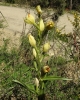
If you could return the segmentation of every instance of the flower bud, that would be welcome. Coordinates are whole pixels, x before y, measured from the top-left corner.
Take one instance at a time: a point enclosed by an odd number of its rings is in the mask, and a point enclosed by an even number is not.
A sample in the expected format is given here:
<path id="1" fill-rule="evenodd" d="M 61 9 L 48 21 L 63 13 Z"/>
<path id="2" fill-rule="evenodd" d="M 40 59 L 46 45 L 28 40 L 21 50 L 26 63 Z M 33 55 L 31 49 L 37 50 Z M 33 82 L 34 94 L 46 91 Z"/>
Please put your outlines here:
<path id="1" fill-rule="evenodd" d="M 34 37 L 30 34 L 28 36 L 30 45 L 34 47 L 36 46 L 36 41 Z"/>
<path id="2" fill-rule="evenodd" d="M 35 79 L 35 84 L 38 89 L 39 86 L 39 81 L 36 77 Z"/>
<path id="3" fill-rule="evenodd" d="M 49 30 L 53 28 L 54 26 L 54 22 L 53 21 L 49 21 L 48 23 L 47 21 L 46 28 L 48 30 Z"/>
<path id="4" fill-rule="evenodd" d="M 42 69 L 44 73 L 46 73 L 50 71 L 50 67 L 48 66 L 44 66 Z"/>
<path id="5" fill-rule="evenodd" d="M 36 8 L 36 9 L 39 14 L 43 12 L 42 11 L 40 6 L 39 4 Z"/>
<path id="6" fill-rule="evenodd" d="M 37 54 L 35 48 L 33 48 L 33 57 L 34 55 L 35 59 Z"/>
<path id="7" fill-rule="evenodd" d="M 41 18 L 40 20 L 40 31 L 44 31 L 44 26 L 45 28 L 43 20 Z"/>
<path id="8" fill-rule="evenodd" d="M 45 43 L 43 47 L 43 52 L 47 52 L 50 48 L 50 44 L 49 43 Z"/>
<path id="9" fill-rule="evenodd" d="M 25 19 L 23 20 L 27 23 L 30 24 L 34 24 L 35 22 L 35 18 L 29 13 Z"/>
<path id="10" fill-rule="evenodd" d="M 57 27 L 56 32 L 59 33 L 60 33 L 60 31 Z"/>

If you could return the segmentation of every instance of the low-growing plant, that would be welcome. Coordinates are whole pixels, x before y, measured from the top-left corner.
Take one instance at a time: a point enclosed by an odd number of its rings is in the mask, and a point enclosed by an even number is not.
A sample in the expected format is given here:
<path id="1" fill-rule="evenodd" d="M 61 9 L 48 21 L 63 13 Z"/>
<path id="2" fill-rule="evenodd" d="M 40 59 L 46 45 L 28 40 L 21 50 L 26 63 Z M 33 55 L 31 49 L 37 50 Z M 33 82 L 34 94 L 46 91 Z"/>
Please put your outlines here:
<path id="1" fill-rule="evenodd" d="M 8 40 L 4 40 L 4 44 L 1 48 L 0 46 L 0 84 L 0 96 L 1 94 L 3 98 L 0 98 L 1 100 L 6 99 L 6 100 L 13 97 L 12 96 L 18 99 L 25 97 L 25 99 L 30 100 L 37 100 L 35 99 L 42 100 L 47 100 L 45 99 L 52 100 L 68 100 L 66 99 L 73 100 L 77 100 L 80 98 L 79 93 L 80 95 L 79 88 L 79 75 L 77 74 L 78 80 L 75 81 L 74 77 L 70 77 L 67 72 L 67 66 L 71 68 L 68 71 L 72 69 L 75 69 L 75 73 L 73 73 L 73 75 L 76 73 L 78 73 L 80 58 L 80 50 L 79 41 L 80 37 L 79 35 L 80 31 L 79 26 L 80 28 L 79 18 L 79 14 L 77 13 L 74 14 L 74 21 L 72 22 L 69 17 L 69 19 L 74 27 L 73 32 L 73 34 L 62 34 L 62 29 L 58 29 L 56 25 L 52 20 L 45 22 L 42 17 L 42 13 L 43 13 L 39 5 L 36 9 L 37 10 L 36 21 L 35 19 L 30 13 L 30 11 L 27 15 L 24 20 L 25 24 L 31 24 L 33 27 L 27 35 L 24 34 L 21 39 L 21 44 L 19 49 L 13 48 L 9 53 L 7 45 L 9 41 Z M 72 78 L 74 79 L 70 81 L 65 81 L 67 80 L 71 80 L 69 79 L 70 78 Z M 63 78 L 68 76 L 69 78 L 67 78 Z M 75 83 L 78 81 L 78 84 Z M 76 54 L 77 51 L 77 56 Z M 76 39 L 75 37 L 76 35 Z M 74 63 L 74 67 L 73 65 Z"/>
<path id="2" fill-rule="evenodd" d="M 68 20 L 69 19 L 72 24 L 74 29 L 73 28 L 73 33 L 70 33 L 69 36 L 69 41 L 68 41 L 71 52 L 71 56 L 74 60 L 78 62 L 80 59 L 80 46 L 79 45 L 80 41 L 79 43 L 80 37 L 80 16 L 78 12 L 74 12 L 76 13 L 73 13 L 74 17 L 74 21 L 71 21 L 71 20 L 68 16 Z"/>
<path id="3" fill-rule="evenodd" d="M 34 78 L 34 82 L 31 81 L 28 85 L 25 81 L 24 84 L 22 81 L 18 80 L 14 80 L 12 81 L 24 87 L 25 88 L 26 88 L 33 93 L 36 94 L 38 100 L 46 100 L 46 95 L 45 97 L 46 93 L 47 84 L 49 81 L 60 80 L 70 80 L 72 79 L 65 78 L 58 76 L 49 75 L 49 73 L 51 69 L 49 65 L 47 63 L 45 58 L 49 59 L 48 58 L 51 56 L 48 53 L 49 49 L 51 48 L 50 44 L 48 40 L 48 36 L 50 35 L 49 31 L 53 29 L 54 32 L 56 29 L 54 22 L 52 21 L 47 22 L 46 25 L 45 25 L 41 16 L 42 12 L 41 8 L 39 7 L 41 6 L 37 6 L 36 8 L 38 16 L 39 22 L 35 22 L 35 18 L 29 13 L 28 14 L 24 20 L 26 24 L 30 24 L 34 26 L 37 30 L 37 33 L 34 34 L 37 34 L 35 38 L 30 32 L 27 36 L 28 40 L 28 41 L 31 46 L 31 47 L 29 46 L 31 49 L 28 48 L 30 51 L 32 55 L 30 55 L 34 58 L 30 61 L 32 62 L 31 69 L 33 69 L 35 74 L 33 75 L 35 76 L 31 76 Z"/>

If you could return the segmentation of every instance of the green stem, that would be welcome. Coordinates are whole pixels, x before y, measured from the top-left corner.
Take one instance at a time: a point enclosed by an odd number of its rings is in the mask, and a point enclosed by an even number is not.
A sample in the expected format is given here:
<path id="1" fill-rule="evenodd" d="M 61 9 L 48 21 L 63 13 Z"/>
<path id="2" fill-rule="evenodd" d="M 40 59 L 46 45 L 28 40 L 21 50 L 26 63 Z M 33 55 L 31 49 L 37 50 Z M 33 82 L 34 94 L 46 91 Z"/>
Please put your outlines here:
<path id="1" fill-rule="evenodd" d="M 36 23 L 32 24 L 40 31 L 40 29 Z"/>
<path id="2" fill-rule="evenodd" d="M 38 77 L 40 78 L 41 65 L 40 59 L 39 52 L 37 47 L 35 47 L 35 49 L 37 53 L 37 58 L 36 59 L 38 72 Z"/>

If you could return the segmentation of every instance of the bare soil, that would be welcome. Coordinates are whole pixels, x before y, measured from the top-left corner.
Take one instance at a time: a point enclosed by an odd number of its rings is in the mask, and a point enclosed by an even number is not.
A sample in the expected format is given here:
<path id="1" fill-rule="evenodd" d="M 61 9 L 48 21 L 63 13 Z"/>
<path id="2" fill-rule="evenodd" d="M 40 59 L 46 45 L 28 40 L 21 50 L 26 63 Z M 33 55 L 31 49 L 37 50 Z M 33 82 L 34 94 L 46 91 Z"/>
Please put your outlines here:
<path id="1" fill-rule="evenodd" d="M 24 19 L 28 11 L 29 11 L 29 9 L 25 9 L 25 8 L 19 8 L 19 7 L 11 7 L 11 6 L 0 6 L 0 11 L 1 13 L 0 13 L 0 19 L 2 19 L 2 18 L 4 19 L 5 18 L 5 20 L 7 20 L 5 21 L 5 25 L 9 25 L 3 29 L 0 29 L 0 46 L 2 44 L 2 41 L 3 39 L 7 39 L 7 38 L 11 40 L 11 46 L 13 43 L 14 45 L 19 45 L 19 39 L 24 29 Z M 71 20 L 74 20 L 73 16 L 70 14 L 69 13 L 65 13 L 64 15 L 60 16 L 59 20 L 58 21 L 57 25 L 59 28 L 62 28 L 63 26 L 65 26 L 65 28 L 63 32 L 69 33 L 69 32 L 72 32 L 72 29 L 73 29 L 72 25 L 71 25 L 70 21 L 68 20 L 67 15 Z M 30 29 L 30 25 L 28 25 L 26 26 L 26 33 L 28 32 L 29 29 Z M 33 15 L 34 15 L 35 12 L 34 12 L 34 9 L 30 9 L 30 13 Z M 2 16 L 2 15 L 4 15 Z M 4 16 L 4 18 L 3 17 Z M 6 21 L 8 21 L 6 22 Z"/>

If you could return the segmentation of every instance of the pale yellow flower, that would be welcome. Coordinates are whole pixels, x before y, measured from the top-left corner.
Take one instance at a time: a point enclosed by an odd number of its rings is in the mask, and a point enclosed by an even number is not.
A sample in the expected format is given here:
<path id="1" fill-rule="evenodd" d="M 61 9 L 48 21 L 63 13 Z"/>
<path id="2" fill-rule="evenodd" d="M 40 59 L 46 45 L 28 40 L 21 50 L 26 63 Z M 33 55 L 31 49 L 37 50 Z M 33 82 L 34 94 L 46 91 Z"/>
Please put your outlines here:
<path id="1" fill-rule="evenodd" d="M 34 24 L 35 22 L 35 18 L 29 13 L 24 20 L 26 23 L 30 24 Z"/>
<path id="2" fill-rule="evenodd" d="M 40 19 L 40 31 L 44 31 L 45 26 L 44 25 L 43 19 Z"/>
<path id="3" fill-rule="evenodd" d="M 35 84 L 38 89 L 39 86 L 39 81 L 36 77 L 35 79 Z"/>
<path id="4" fill-rule="evenodd" d="M 50 44 L 49 43 L 45 43 L 43 46 L 43 52 L 48 52 L 48 51 L 50 48 Z"/>
<path id="5" fill-rule="evenodd" d="M 36 45 L 36 41 L 34 37 L 30 34 L 28 35 L 29 41 L 29 42 L 31 45 L 31 46 L 35 47 Z"/>
<path id="6" fill-rule="evenodd" d="M 50 30 L 51 29 L 54 27 L 54 22 L 52 21 L 50 21 L 46 23 L 46 29 Z"/>
<path id="7" fill-rule="evenodd" d="M 35 59 L 37 54 L 35 48 L 33 48 L 33 57 L 34 55 Z"/>
<path id="8" fill-rule="evenodd" d="M 39 14 L 43 12 L 42 11 L 40 6 L 39 4 L 36 8 L 36 9 Z"/>
<path id="9" fill-rule="evenodd" d="M 44 73 L 46 73 L 50 71 L 50 67 L 48 66 L 44 66 L 42 69 Z"/>

